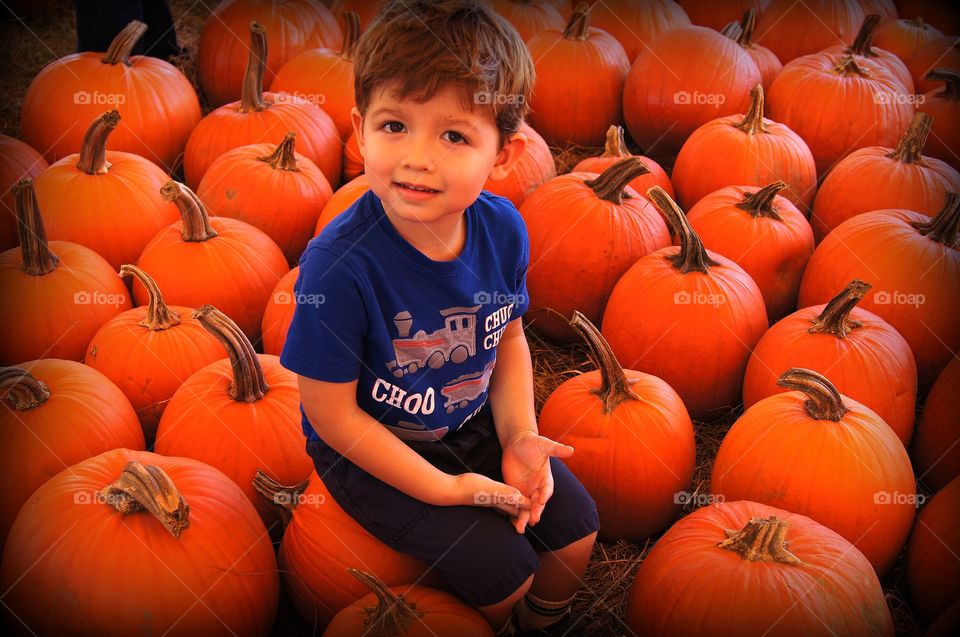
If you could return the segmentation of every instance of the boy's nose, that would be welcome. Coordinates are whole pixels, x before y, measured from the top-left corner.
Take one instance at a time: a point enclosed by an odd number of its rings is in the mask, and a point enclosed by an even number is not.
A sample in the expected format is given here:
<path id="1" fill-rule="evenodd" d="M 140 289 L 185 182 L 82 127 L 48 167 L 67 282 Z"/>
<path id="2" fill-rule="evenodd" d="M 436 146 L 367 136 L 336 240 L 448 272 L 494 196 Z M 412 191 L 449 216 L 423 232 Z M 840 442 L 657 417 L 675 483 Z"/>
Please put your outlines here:
<path id="1" fill-rule="evenodd" d="M 436 158 L 436 149 L 430 140 L 422 139 L 411 139 L 407 146 L 405 155 L 403 161 L 405 167 L 417 170 L 424 170 L 428 171 L 433 169 Z"/>

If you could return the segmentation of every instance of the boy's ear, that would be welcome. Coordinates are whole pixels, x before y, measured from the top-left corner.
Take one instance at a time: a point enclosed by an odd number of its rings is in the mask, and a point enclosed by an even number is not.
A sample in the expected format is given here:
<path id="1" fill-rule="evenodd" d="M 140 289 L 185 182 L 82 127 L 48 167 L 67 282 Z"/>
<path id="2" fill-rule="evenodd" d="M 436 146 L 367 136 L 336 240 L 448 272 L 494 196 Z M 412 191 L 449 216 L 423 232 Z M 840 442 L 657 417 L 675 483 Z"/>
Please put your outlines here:
<path id="1" fill-rule="evenodd" d="M 517 132 L 511 135 L 499 152 L 495 163 L 490 173 L 489 178 L 494 181 L 502 180 L 507 177 L 521 157 L 525 152 L 528 141 L 526 136 L 522 133 Z"/>
<path id="2" fill-rule="evenodd" d="M 361 157 L 364 153 L 363 120 L 363 119 L 357 107 L 353 107 L 350 114 L 353 130 L 357 138 Z"/>

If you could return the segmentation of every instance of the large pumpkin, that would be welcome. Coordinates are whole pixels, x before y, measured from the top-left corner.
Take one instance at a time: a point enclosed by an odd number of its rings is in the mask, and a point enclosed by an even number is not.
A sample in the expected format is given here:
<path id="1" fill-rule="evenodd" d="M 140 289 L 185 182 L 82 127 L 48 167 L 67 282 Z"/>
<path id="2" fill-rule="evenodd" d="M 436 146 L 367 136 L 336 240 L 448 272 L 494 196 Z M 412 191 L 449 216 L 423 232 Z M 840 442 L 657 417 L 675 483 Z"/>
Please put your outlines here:
<path id="1" fill-rule="evenodd" d="M 340 51 L 343 40 L 343 35 L 333 15 L 319 0 L 285 0 L 281 2 L 263 2 L 259 0 L 224 0 L 217 5 L 204 24 L 198 47 L 198 79 L 205 95 L 215 107 L 239 99 L 242 92 L 242 76 L 249 52 L 246 41 L 237 35 L 247 32 L 250 23 L 255 21 L 263 25 L 271 44 L 269 55 L 265 55 L 265 80 L 268 85 L 287 60 L 306 50 L 324 47 Z"/>
<path id="2" fill-rule="evenodd" d="M 4 551 L 1 578 L 5 592 L 4 605 L 37 635 L 87 634 L 96 635 L 147 634 L 267 637 L 272 631 L 278 607 L 279 587 L 276 558 L 264 525 L 240 489 L 219 471 L 189 458 L 169 458 L 143 451 L 115 449 L 76 464 L 53 477 L 32 495 L 13 525 Z"/>
<path id="3" fill-rule="evenodd" d="M 956 477 L 934 495 L 930 502 L 921 510 L 907 549 L 906 580 L 911 606 L 922 621 L 930 622 L 960 599 L 960 477 Z"/>
<path id="4" fill-rule="evenodd" d="M 508 198 L 518 209 L 528 196 L 542 184 L 557 176 L 553 156 L 545 140 L 528 123 L 522 123 L 518 131 L 526 137 L 527 141 L 524 153 L 507 176 L 499 180 L 488 179 L 483 188 L 492 193 Z M 362 170 L 362 156 L 360 166 Z"/>
<path id="5" fill-rule="evenodd" d="M 229 103 L 211 112 L 194 128 L 187 143 L 184 159 L 184 174 L 186 182 L 191 188 L 197 188 L 206 170 L 223 153 L 239 146 L 260 143 L 279 144 L 287 132 L 292 130 L 297 134 L 300 152 L 318 166 L 332 185 L 338 183 L 341 167 L 341 143 L 336 126 L 330 116 L 314 104 L 301 97 L 284 93 L 264 93 L 262 89 L 266 67 L 267 45 L 267 29 L 255 22 L 249 26 L 250 38 L 249 57 L 243 79 L 243 89 L 240 100 Z"/>
<path id="6" fill-rule="evenodd" d="M 190 81 L 172 64 L 151 56 L 131 56 L 131 50 L 147 29 L 147 24 L 134 20 L 117 35 L 106 53 L 83 52 L 72 54 L 49 63 L 33 80 L 25 95 L 21 109 L 21 134 L 24 141 L 43 152 L 47 160 L 53 162 L 79 150 L 88 124 L 113 105 L 124 119 L 111 138 L 111 149 L 137 154 L 157 163 L 169 171 L 174 169 L 190 134 L 201 118 L 199 101 Z"/>
<path id="7" fill-rule="evenodd" d="M 526 43 L 535 66 L 536 79 L 530 100 L 531 111 L 528 118 L 533 127 L 552 145 L 561 146 L 576 144 L 583 146 L 597 146 L 603 143 L 608 125 L 612 122 L 618 124 L 622 122 L 622 102 L 624 82 L 630 69 L 630 62 L 620 43 L 611 35 L 589 25 L 589 7 L 582 2 L 571 17 L 564 30 L 546 30 L 533 35 Z"/>
<path id="8" fill-rule="evenodd" d="M 647 0 L 640 2 L 633 0 L 595 0 L 590 6 L 590 19 L 594 26 L 612 35 L 621 43 L 630 61 L 635 61 L 642 50 L 658 36 L 665 32 L 691 25 L 690 19 L 679 5 L 673 0 Z"/>
<path id="9" fill-rule="evenodd" d="M 539 330 L 554 340 L 571 341 L 577 338 L 567 323 L 574 310 L 579 310 L 591 321 L 600 322 L 609 294 L 622 275 L 642 256 L 670 245 L 669 231 L 655 208 L 627 184 L 638 175 L 649 171 L 638 158 L 622 159 L 598 176 L 593 173 L 571 173 L 557 177 L 543 185 L 526 199 L 520 210 L 528 231 L 530 247 L 530 265 L 527 275 L 527 289 L 530 296 L 530 309 L 525 317 Z"/>
<path id="10" fill-rule="evenodd" d="M 191 316 L 192 308 L 166 305 L 156 283 L 147 273 L 133 265 L 126 264 L 120 267 L 120 276 L 133 276 L 147 291 L 147 304 L 118 314 L 103 324 L 90 341 L 84 360 L 85 364 L 102 373 L 116 384 L 132 404 L 143 430 L 148 448 L 152 447 L 160 417 L 174 393 L 194 372 L 223 357 L 223 347 Z"/>
<path id="11" fill-rule="evenodd" d="M 862 213 L 880 209 L 901 208 L 932 216 L 942 209 L 947 192 L 960 192 L 960 173 L 943 161 L 923 155 L 924 146 L 933 125 L 933 118 L 925 113 L 918 113 L 896 148 L 873 146 L 857 150 L 840 160 L 826 176 L 817 194 L 811 221 L 817 241 L 822 241 L 827 234 L 841 223 Z"/>
<path id="12" fill-rule="evenodd" d="M 802 273 L 814 249 L 813 234 L 805 217 L 790 201 L 778 194 L 786 188 L 786 183 L 779 181 L 763 187 L 728 186 L 706 196 L 688 211 L 688 220 L 707 248 L 728 257 L 742 267 L 759 287 L 764 299 L 768 320 L 776 321 L 795 309 Z"/>
<path id="13" fill-rule="evenodd" d="M 299 265 L 281 278 L 278 282 L 268 302 L 264 312 L 262 324 L 262 340 L 264 353 L 277 356 L 281 354 L 296 307 L 298 299 L 293 287 L 299 274 Z"/>
<path id="14" fill-rule="evenodd" d="M 675 163 L 672 178 L 681 205 L 691 207 L 708 194 L 727 186 L 753 186 L 762 187 L 774 181 L 782 181 L 788 186 L 783 195 L 807 215 L 812 207 L 817 187 L 817 173 L 814 158 L 805 141 L 787 126 L 764 117 L 764 89 L 759 85 L 752 88 L 750 104 L 744 115 L 729 115 L 712 120 L 697 128 L 683 144 Z"/>
<path id="15" fill-rule="evenodd" d="M 804 368 L 828 374 L 837 390 L 872 409 L 892 428 L 905 446 L 909 446 L 915 418 L 916 388 L 916 365 L 909 345 L 894 328 L 878 316 L 857 306 L 871 286 L 861 280 L 853 280 L 828 303 L 800 309 L 772 326 L 763 336 L 754 349 L 746 370 L 743 393 L 744 408 L 749 408 L 766 397 L 790 390 L 778 384 L 779 369 Z"/>
<path id="16" fill-rule="evenodd" d="M 941 489 L 950 481 L 960 475 L 960 420 L 956 419 L 955 404 L 956 397 L 960 395 L 960 357 L 954 356 L 938 377 L 925 401 L 919 420 L 911 452 L 915 470 L 919 480 L 933 490 Z"/>
<path id="17" fill-rule="evenodd" d="M 242 220 L 262 230 L 282 249 L 289 263 L 296 263 L 310 239 L 322 209 L 332 195 L 332 190 L 327 179 L 311 160 L 295 152 L 295 133 L 288 132 L 278 147 L 271 144 L 256 144 L 238 147 L 225 153 L 216 159 L 206 172 L 197 190 L 197 195 L 206 206 L 211 215 Z"/>
<path id="18" fill-rule="evenodd" d="M 604 309 L 602 331 L 618 358 L 627 368 L 651 374 L 663 379 L 679 393 L 693 420 L 707 420 L 722 417 L 739 404 L 743 374 L 751 350 L 768 326 L 762 293 L 749 275 L 732 260 L 706 249 L 682 212 L 662 190 L 654 186 L 646 194 L 667 218 L 680 241 L 680 246 L 664 248 L 639 259 L 617 282 Z"/>
<path id="19" fill-rule="evenodd" d="M 0 252 L 18 246 L 17 223 L 13 192 L 13 186 L 22 178 L 34 179 L 48 167 L 47 161 L 34 149 L 20 140 L 0 134 L 0 203 Z"/>
<path id="20" fill-rule="evenodd" d="M 906 63 L 929 41 L 943 37 L 943 33 L 934 27 L 926 23 L 921 17 L 913 19 L 900 19 L 883 21 L 877 27 L 874 33 L 874 42 L 877 46 L 894 54 Z"/>
<path id="21" fill-rule="evenodd" d="M 161 188 L 161 196 L 179 206 L 182 218 L 158 233 L 145 248 L 136 265 L 150 273 L 171 303 L 188 307 L 198 307 L 207 303 L 214 304 L 236 322 L 252 342 L 259 343 L 261 318 L 268 299 L 277 282 L 288 270 L 287 261 L 282 251 L 267 234 L 246 222 L 226 217 L 208 217 L 205 207 L 196 195 L 184 185 L 171 180 Z M 135 282 L 132 290 L 139 306 L 148 303 L 147 289 Z"/>
<path id="22" fill-rule="evenodd" d="M 131 404 L 119 389 L 102 374 L 78 362 L 55 359 L 43 359 L 24 363 L 16 367 L 0 368 L 0 397 L 5 407 L 0 410 L 0 462 L 4 468 L 5 479 L 0 485 L 0 546 L 4 545 L 8 533 L 20 508 L 36 490 L 49 479 L 77 462 L 116 448 L 143 449 L 144 438 Z"/>
<path id="23" fill-rule="evenodd" d="M 670 196 L 674 198 L 674 191 L 670 178 L 659 164 L 648 157 L 632 155 L 629 150 L 625 141 L 623 126 L 611 125 L 607 130 L 603 155 L 583 159 L 574 166 L 572 172 L 583 172 L 602 173 L 611 166 L 624 158 L 635 157 L 643 162 L 649 171 L 633 178 L 628 185 L 639 193 L 644 193 L 654 185 L 659 186 Z"/>
<path id="24" fill-rule="evenodd" d="M 35 180 L 34 185 L 43 215 L 47 234 L 50 239 L 68 241 L 86 246 L 105 258 L 116 271 L 123 264 L 135 261 L 156 233 L 178 218 L 177 208 L 157 195 L 159 190 L 170 178 L 161 168 L 141 156 L 121 151 L 106 151 L 107 139 L 121 121 L 117 109 L 103 114 L 89 126 L 79 153 L 66 156 L 52 165 Z"/>
<path id="25" fill-rule="evenodd" d="M 24 178 L 14 188 L 18 220 L 20 246 L 0 253 L 0 324 L 0 365 L 11 365 L 39 358 L 58 358 L 81 361 L 92 335 L 111 317 L 132 307 L 130 296 L 125 285 L 108 263 L 92 250 L 78 244 L 62 241 L 47 241 L 32 181 Z"/>
<path id="26" fill-rule="evenodd" d="M 960 323 L 955 319 L 960 313 L 960 252 L 958 248 L 958 225 L 960 221 L 960 194 L 948 193 L 945 208 L 932 219 L 924 214 L 902 209 L 875 211 L 861 214 L 837 226 L 816 249 L 804 273 L 799 294 L 799 306 L 804 307 L 829 301 L 841 287 L 854 278 L 870 280 L 876 291 L 861 302 L 861 306 L 875 313 L 891 324 L 910 343 L 918 368 L 918 394 L 924 396 L 936 377 L 960 346 Z"/>
<path id="27" fill-rule="evenodd" d="M 635 634 L 655 637 L 701 635 L 720 637 L 741 637 L 746 635 L 789 636 L 807 635 L 894 636 L 894 626 L 880 583 L 869 563 L 848 540 L 806 516 L 751 501 L 728 502 L 700 509 L 675 524 L 646 555 L 627 595 L 626 624 Z"/>
<path id="28" fill-rule="evenodd" d="M 575 447 L 576 453 L 563 461 L 596 501 L 600 519 L 600 538 L 606 540 L 637 540 L 651 536 L 667 526 L 679 511 L 682 499 L 677 496 L 690 488 L 696 456 L 693 425 L 680 397 L 666 382 L 652 375 L 623 369 L 600 332 L 580 312 L 575 312 L 570 324 L 588 344 L 599 369 L 572 377 L 559 386 L 546 400 L 538 420 L 541 435 Z"/>
<path id="29" fill-rule="evenodd" d="M 923 101 L 917 105 L 918 111 L 931 115 L 934 119 L 932 130 L 932 138 L 928 140 L 926 151 L 929 155 L 944 161 L 960 171 L 960 158 L 955 150 L 960 148 L 960 71 L 950 69 L 936 68 L 926 75 L 929 79 L 943 81 L 943 87 L 926 94 Z"/>
<path id="30" fill-rule="evenodd" d="M 794 367 L 781 375 L 778 384 L 794 391 L 770 395 L 747 409 L 731 428 L 720 445 L 711 474 L 711 491 L 727 500 L 748 499 L 806 515 L 839 533 L 862 552 L 880 576 L 887 572 L 908 537 L 915 513 L 914 479 L 907 451 L 893 430 L 871 408 L 840 394 L 828 379 L 815 371 Z"/>
<path id="31" fill-rule="evenodd" d="M 746 112 L 750 102 L 750 90 L 761 81 L 759 70 L 748 54 L 736 42 L 710 29 L 692 26 L 673 29 L 662 34 L 650 43 L 633 63 L 624 88 L 624 119 L 631 136 L 643 149 L 646 154 L 671 165 L 684 141 L 700 126 L 718 117 Z"/>
<path id="32" fill-rule="evenodd" d="M 817 52 L 840 41 L 844 44 L 851 44 L 864 18 L 864 12 L 855 0 L 806 0 L 802 4 L 791 0 L 772 0 L 762 11 L 756 27 L 757 42 L 773 51 L 782 64 L 786 65 L 796 58 Z"/>

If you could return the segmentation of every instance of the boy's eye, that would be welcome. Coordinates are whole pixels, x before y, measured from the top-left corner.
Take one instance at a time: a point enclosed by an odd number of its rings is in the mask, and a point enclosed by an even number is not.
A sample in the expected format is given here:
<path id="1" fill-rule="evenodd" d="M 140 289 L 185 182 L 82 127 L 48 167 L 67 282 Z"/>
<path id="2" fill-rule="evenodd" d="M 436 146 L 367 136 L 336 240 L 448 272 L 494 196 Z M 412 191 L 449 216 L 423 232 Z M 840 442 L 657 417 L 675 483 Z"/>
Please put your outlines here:
<path id="1" fill-rule="evenodd" d="M 455 131 L 447 131 L 444 135 L 445 139 L 450 142 L 456 144 L 466 143 L 467 141 L 466 137 L 460 133 Z"/>
<path id="2" fill-rule="evenodd" d="M 406 129 L 402 123 L 395 121 L 388 121 L 381 126 L 381 129 L 391 133 L 401 133 Z"/>

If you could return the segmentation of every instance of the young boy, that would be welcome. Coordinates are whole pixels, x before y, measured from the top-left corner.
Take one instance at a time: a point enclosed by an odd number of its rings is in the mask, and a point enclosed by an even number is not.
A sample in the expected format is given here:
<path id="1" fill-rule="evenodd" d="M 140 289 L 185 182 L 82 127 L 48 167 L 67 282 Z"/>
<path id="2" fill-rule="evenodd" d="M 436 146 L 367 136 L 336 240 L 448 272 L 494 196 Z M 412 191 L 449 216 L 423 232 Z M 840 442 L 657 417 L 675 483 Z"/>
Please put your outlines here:
<path id="1" fill-rule="evenodd" d="M 595 503 L 560 460 L 574 449 L 538 435 L 534 408 L 531 360 L 520 318 L 528 304 L 525 280 L 529 251 L 524 222 L 510 202 L 481 191 L 487 179 L 504 179 L 524 152 L 526 138 L 518 132 L 533 82 L 533 65 L 521 39 L 509 25 L 480 3 L 469 0 L 397 0 L 386 7 L 361 38 L 355 53 L 356 104 L 352 118 L 372 188 L 310 243 L 302 257 L 295 290 L 298 303 L 280 362 L 299 375 L 306 448 L 333 498 L 370 533 L 397 550 L 425 560 L 442 575 L 450 590 L 483 614 L 498 635 L 521 634 L 578 634 L 568 611 L 588 561 L 599 524 Z"/>

